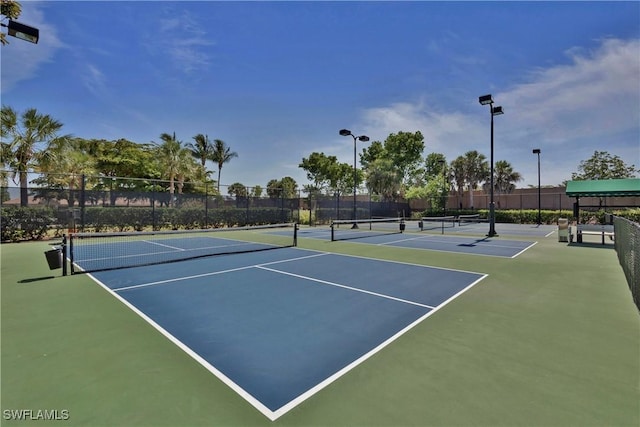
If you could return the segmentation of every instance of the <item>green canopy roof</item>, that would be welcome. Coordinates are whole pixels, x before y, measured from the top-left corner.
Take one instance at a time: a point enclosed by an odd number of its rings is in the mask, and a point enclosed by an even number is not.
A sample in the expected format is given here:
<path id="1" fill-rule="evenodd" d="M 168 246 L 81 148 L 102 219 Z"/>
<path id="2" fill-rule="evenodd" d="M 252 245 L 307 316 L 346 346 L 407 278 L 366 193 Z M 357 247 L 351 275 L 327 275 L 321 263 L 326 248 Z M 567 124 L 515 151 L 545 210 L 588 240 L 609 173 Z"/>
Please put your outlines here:
<path id="1" fill-rule="evenodd" d="M 567 181 L 566 194 L 570 197 L 609 197 L 632 196 L 640 196 L 640 179 L 636 178 L 631 178 L 627 179 L 591 180 Z"/>

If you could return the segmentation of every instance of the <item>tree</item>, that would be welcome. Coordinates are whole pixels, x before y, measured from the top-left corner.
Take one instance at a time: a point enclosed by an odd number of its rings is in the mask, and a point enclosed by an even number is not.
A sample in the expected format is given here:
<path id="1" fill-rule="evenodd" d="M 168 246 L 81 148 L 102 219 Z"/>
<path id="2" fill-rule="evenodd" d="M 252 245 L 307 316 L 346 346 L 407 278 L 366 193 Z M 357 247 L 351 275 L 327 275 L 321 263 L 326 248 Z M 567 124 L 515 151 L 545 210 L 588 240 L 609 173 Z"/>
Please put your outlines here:
<path id="1" fill-rule="evenodd" d="M 473 192 L 477 187 L 479 183 L 484 181 L 488 178 L 489 172 L 488 164 L 485 155 L 478 153 L 475 149 L 464 154 L 464 166 L 465 180 L 468 186 L 470 197 L 470 206 L 474 207 Z"/>
<path id="2" fill-rule="evenodd" d="M 259 198 L 261 197 L 263 192 L 263 188 L 259 185 L 255 185 L 252 190 L 250 196 L 251 194 L 251 197 Z"/>
<path id="3" fill-rule="evenodd" d="M 230 147 L 227 146 L 225 142 L 219 139 L 214 140 L 212 156 L 209 158 L 218 165 L 218 178 L 217 182 L 218 194 L 220 190 L 220 180 L 221 172 L 223 165 L 229 162 L 233 158 L 238 157 L 237 153 L 231 151 Z"/>
<path id="4" fill-rule="evenodd" d="M 376 160 L 385 156 L 385 150 L 383 144 L 379 141 L 373 141 L 368 147 L 364 147 L 360 156 L 360 162 L 364 170 L 366 170 L 370 164 Z"/>
<path id="5" fill-rule="evenodd" d="M 0 135 L 3 144 L 2 153 L 6 158 L 2 161 L 19 174 L 21 206 L 28 206 L 28 170 L 35 165 L 36 154 L 42 150 L 46 150 L 53 140 L 57 139 L 62 140 L 69 136 L 58 137 L 57 133 L 64 125 L 50 116 L 38 113 L 35 108 L 28 109 L 21 115 L 19 120 L 16 112 L 11 107 L 3 106 L 1 110 L 1 118 Z M 4 142 L 6 137 L 9 142 Z"/>
<path id="6" fill-rule="evenodd" d="M 297 194 L 297 185 L 296 181 L 292 178 L 287 176 L 279 180 L 275 179 L 270 180 L 267 184 L 267 188 L 266 190 L 269 197 L 277 199 L 280 198 L 295 198 Z"/>
<path id="7" fill-rule="evenodd" d="M 0 0 L 0 14 L 11 20 L 16 20 L 20 16 L 21 12 L 21 6 L 19 2 L 12 0 Z M 4 33 L 0 33 L 0 43 L 3 45 L 9 44 Z"/>
<path id="8" fill-rule="evenodd" d="M 82 138 L 54 138 L 46 150 L 36 153 L 35 157 L 37 162 L 36 170 L 44 174 L 31 182 L 41 185 L 45 184 L 48 190 L 36 191 L 37 197 L 43 197 L 47 199 L 54 197 L 60 200 L 67 200 L 70 207 L 74 205 L 76 197 L 75 191 L 83 187 L 85 175 L 91 175 L 95 173 L 96 158 L 82 149 Z M 53 193 L 48 189 L 55 189 L 60 190 Z"/>
<path id="9" fill-rule="evenodd" d="M 340 192 L 345 194 L 353 191 L 354 183 L 353 179 L 354 171 L 352 166 L 348 164 L 338 162 L 337 156 L 327 156 L 323 153 L 314 152 L 307 158 L 303 158 L 299 166 L 307 172 L 307 178 L 313 182 L 313 187 L 319 191 L 323 190 L 328 193 Z M 358 183 L 362 179 L 362 172 L 356 171 L 356 178 Z"/>
<path id="10" fill-rule="evenodd" d="M 522 180 L 520 173 L 514 171 L 512 165 L 508 162 L 504 160 L 500 160 L 495 163 L 494 168 L 494 190 L 499 194 L 507 194 L 512 192 L 516 187 L 515 183 Z"/>
<path id="11" fill-rule="evenodd" d="M 214 150 L 213 151 L 213 146 L 209 140 L 208 135 L 198 134 L 193 137 L 195 144 L 191 143 L 186 144 L 186 146 L 190 151 L 193 157 L 199 161 L 203 169 L 206 171 L 206 161 L 212 158 Z"/>
<path id="12" fill-rule="evenodd" d="M 397 169 L 400 177 L 403 184 L 408 184 L 410 180 L 415 174 L 422 159 L 422 155 L 424 148 L 424 138 L 420 131 L 414 133 L 401 131 L 396 134 L 390 134 L 385 141 L 384 145 L 384 149 L 388 157 L 393 163 Z"/>
<path id="13" fill-rule="evenodd" d="M 173 206 L 173 196 L 175 192 L 175 181 L 180 171 L 183 154 L 181 150 L 186 150 L 181 146 L 181 142 L 177 140 L 175 132 L 171 135 L 167 133 L 160 134 L 160 139 L 163 141 L 162 144 L 157 144 L 157 148 L 158 160 L 163 174 L 169 181 L 170 206 Z"/>
<path id="14" fill-rule="evenodd" d="M 424 136 L 418 131 L 414 133 L 401 131 L 396 134 L 390 134 L 383 143 L 375 141 L 367 148 L 363 149 L 360 159 L 367 176 L 372 176 L 375 183 L 371 182 L 367 185 L 370 189 L 372 183 L 379 195 L 385 194 L 388 196 L 402 190 L 409 185 L 419 185 L 423 183 L 422 175 L 423 171 L 420 167 L 424 145 Z M 387 181 L 391 188 L 385 189 L 378 186 Z M 398 179 L 400 183 L 400 189 L 396 186 Z M 382 160 L 389 160 L 389 162 L 381 161 Z"/>
<path id="15" fill-rule="evenodd" d="M 248 195 L 247 187 L 240 183 L 237 182 L 232 184 L 228 187 L 227 191 L 230 196 L 234 196 L 237 198 L 235 199 L 246 198 Z"/>
<path id="16" fill-rule="evenodd" d="M 402 185 L 401 178 L 396 167 L 390 159 L 384 158 L 380 158 L 371 163 L 367 169 L 367 187 L 371 193 L 379 195 L 385 200 L 394 200 L 401 191 Z"/>
<path id="17" fill-rule="evenodd" d="M 458 156 L 451 164 L 451 176 L 455 185 L 457 195 L 461 198 L 464 193 L 464 187 L 466 183 L 465 158 L 462 156 Z"/>
<path id="18" fill-rule="evenodd" d="M 581 161 L 578 167 L 578 172 L 572 173 L 572 180 L 595 180 L 616 179 L 633 178 L 638 172 L 634 165 L 628 165 L 616 155 L 612 155 L 605 151 L 598 151 L 596 150 L 591 158 L 585 161 Z"/>

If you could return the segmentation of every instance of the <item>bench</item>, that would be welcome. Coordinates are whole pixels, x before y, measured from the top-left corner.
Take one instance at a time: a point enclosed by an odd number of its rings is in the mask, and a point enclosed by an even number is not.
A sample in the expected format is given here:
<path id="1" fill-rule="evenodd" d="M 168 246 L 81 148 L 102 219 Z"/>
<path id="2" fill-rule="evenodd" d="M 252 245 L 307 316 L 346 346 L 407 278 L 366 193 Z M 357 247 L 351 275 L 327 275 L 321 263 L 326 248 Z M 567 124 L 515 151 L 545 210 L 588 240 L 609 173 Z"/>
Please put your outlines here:
<path id="1" fill-rule="evenodd" d="M 577 224 L 576 239 L 577 243 L 582 243 L 582 237 L 584 234 L 589 235 L 601 235 L 602 239 L 602 244 L 605 245 L 605 236 L 609 236 L 613 241 L 615 234 L 613 225 L 593 224 Z"/>

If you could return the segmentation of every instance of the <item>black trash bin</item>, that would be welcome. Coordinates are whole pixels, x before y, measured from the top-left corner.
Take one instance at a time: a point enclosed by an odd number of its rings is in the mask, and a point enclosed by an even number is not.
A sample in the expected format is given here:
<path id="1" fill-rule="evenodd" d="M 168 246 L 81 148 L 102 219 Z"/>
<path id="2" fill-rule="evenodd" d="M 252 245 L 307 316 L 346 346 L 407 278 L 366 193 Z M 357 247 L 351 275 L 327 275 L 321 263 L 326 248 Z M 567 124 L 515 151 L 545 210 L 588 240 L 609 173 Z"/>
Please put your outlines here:
<path id="1" fill-rule="evenodd" d="M 55 248 L 45 252 L 45 256 L 50 270 L 61 268 L 62 264 L 62 252 L 60 248 Z"/>

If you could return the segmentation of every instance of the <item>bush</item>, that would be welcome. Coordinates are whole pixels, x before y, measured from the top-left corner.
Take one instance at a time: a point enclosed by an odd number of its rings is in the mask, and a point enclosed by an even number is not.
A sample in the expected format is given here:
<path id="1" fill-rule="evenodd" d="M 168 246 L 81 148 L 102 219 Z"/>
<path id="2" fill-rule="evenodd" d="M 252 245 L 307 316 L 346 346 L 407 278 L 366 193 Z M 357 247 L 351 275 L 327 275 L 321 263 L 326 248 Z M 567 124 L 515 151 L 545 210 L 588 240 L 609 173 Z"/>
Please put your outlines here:
<path id="1" fill-rule="evenodd" d="M 55 212 L 50 208 L 18 207 L 12 207 L 10 208 L 0 208 L 0 238 L 3 242 L 8 241 L 15 242 L 25 240 L 40 240 L 44 238 L 51 227 L 55 224 L 56 220 Z"/>

